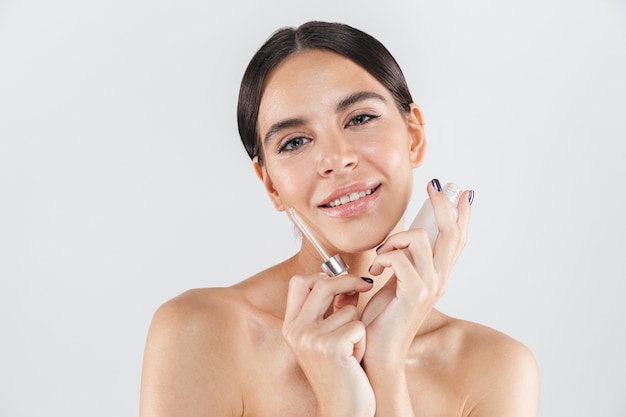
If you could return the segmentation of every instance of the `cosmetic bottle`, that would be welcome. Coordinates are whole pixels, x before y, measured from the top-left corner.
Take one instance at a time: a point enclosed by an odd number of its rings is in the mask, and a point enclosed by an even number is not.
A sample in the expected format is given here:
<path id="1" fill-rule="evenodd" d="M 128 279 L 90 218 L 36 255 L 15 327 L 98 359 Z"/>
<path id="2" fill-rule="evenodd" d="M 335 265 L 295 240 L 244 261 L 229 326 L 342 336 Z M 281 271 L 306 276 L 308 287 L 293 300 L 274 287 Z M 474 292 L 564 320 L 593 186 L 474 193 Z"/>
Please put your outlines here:
<path id="1" fill-rule="evenodd" d="M 325 250 L 308 228 L 305 223 L 300 217 L 294 208 L 288 208 L 287 213 L 294 224 L 306 238 L 310 241 L 322 258 L 324 262 L 321 266 L 323 272 L 324 272 L 330 277 L 335 277 L 346 273 L 348 269 L 348 265 L 343 260 L 339 254 L 330 257 Z"/>
<path id="2" fill-rule="evenodd" d="M 424 228 L 427 232 L 432 247 L 439 231 L 437 225 L 433 207 L 429 198 L 427 198 L 409 228 L 410 229 Z M 453 183 L 447 183 L 443 188 L 441 192 L 445 194 L 454 209 L 455 217 L 458 216 L 457 205 L 459 197 L 463 190 L 457 185 Z"/>

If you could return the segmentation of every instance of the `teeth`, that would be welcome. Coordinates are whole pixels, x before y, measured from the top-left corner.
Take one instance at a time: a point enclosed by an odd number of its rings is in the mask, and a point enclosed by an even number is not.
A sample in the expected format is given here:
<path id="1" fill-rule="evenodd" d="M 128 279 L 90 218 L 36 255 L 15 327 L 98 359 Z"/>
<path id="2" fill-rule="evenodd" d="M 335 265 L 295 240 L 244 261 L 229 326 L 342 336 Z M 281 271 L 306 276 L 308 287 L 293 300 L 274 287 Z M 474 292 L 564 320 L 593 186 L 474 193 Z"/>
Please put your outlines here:
<path id="1" fill-rule="evenodd" d="M 355 201 L 368 195 L 372 194 L 373 189 L 369 189 L 369 190 L 357 192 L 354 192 L 348 195 L 343 196 L 333 201 L 328 204 L 329 207 L 335 207 L 351 202 Z"/>

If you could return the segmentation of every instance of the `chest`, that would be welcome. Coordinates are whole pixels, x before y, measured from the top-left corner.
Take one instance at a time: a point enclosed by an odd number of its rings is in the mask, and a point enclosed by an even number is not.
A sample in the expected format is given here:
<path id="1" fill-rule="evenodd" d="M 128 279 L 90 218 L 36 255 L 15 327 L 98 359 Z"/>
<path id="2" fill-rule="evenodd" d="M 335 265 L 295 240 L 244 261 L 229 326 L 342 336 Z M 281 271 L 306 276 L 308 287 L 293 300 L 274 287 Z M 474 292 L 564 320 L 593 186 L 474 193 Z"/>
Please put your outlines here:
<path id="1" fill-rule="evenodd" d="M 265 321 L 257 325 L 248 327 L 245 344 L 250 347 L 245 357 L 238 361 L 242 366 L 239 371 L 242 387 L 244 416 L 249 417 L 314 417 L 316 410 L 316 399 L 310 386 L 294 355 L 283 339 L 281 328 L 282 321 Z M 451 360 L 456 355 L 443 355 L 447 360 L 438 355 L 426 355 L 422 352 L 407 364 L 406 370 L 409 393 L 416 416 L 441 417 L 457 417 L 466 414 L 465 406 L 468 396 L 469 388 L 459 362 Z"/>
<path id="2" fill-rule="evenodd" d="M 315 416 L 316 401 L 309 384 L 291 352 L 286 345 L 276 344 L 272 350 L 259 349 L 257 359 L 250 371 L 251 376 L 248 380 L 244 402 L 245 416 L 252 417 L 275 416 L 304 417 Z M 450 372 L 442 368 L 407 367 L 408 385 L 415 416 L 442 417 L 456 417 L 464 415 L 464 404 L 467 397 L 464 384 Z"/>
<path id="3" fill-rule="evenodd" d="M 272 346 L 262 345 L 257 345 L 256 356 L 248 370 L 250 377 L 245 379 L 244 398 L 244 416 L 249 417 L 279 416 L 300 417 L 314 417 L 316 409 L 316 400 L 309 384 L 304 374 L 298 365 L 295 358 L 287 346 L 281 342 L 275 342 Z"/>

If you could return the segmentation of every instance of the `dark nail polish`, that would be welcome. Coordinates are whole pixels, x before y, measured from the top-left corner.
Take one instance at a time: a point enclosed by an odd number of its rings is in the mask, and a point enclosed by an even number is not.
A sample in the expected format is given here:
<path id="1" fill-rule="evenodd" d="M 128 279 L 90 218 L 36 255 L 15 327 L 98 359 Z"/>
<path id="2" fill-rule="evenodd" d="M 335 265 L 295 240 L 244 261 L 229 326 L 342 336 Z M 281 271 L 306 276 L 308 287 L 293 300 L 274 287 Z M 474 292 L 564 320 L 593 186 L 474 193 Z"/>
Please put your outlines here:
<path id="1" fill-rule="evenodd" d="M 361 279 L 369 284 L 373 284 L 373 282 L 374 282 L 372 278 L 364 277 L 361 278 Z"/>
<path id="2" fill-rule="evenodd" d="M 474 198 L 474 191 L 472 190 L 470 190 L 468 195 L 468 199 L 470 206 L 473 202 Z"/>
<path id="3" fill-rule="evenodd" d="M 385 243 L 381 244 L 376 248 L 376 252 L 378 252 L 378 251 L 384 244 Z"/>
<path id="4" fill-rule="evenodd" d="M 371 272 L 371 268 L 374 266 L 372 265 L 368 268 L 368 272 L 372 273 Z"/>
<path id="5" fill-rule="evenodd" d="M 431 181 L 434 188 L 439 192 L 443 191 L 442 190 L 442 188 L 438 179 L 434 179 Z"/>

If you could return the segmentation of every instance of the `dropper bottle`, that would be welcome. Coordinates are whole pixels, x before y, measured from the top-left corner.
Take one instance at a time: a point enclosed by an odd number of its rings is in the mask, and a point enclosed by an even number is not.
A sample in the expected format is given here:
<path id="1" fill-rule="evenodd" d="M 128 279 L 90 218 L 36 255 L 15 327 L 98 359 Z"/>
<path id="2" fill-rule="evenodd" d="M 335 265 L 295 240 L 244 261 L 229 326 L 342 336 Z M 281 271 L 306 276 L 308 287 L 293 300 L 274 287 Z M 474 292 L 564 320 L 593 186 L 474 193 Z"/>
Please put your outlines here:
<path id="1" fill-rule="evenodd" d="M 427 198 L 413 221 L 409 229 L 413 229 L 422 228 L 426 230 L 432 247 L 438 234 L 439 230 L 437 226 L 433 207 L 429 198 Z M 455 218 L 458 217 L 457 203 L 462 192 L 462 189 L 456 184 L 449 182 L 443 187 L 442 192 L 446 195 L 452 206 L 455 214 Z"/>
<path id="2" fill-rule="evenodd" d="M 287 213 L 294 224 L 311 243 L 317 251 L 324 262 L 321 266 L 322 270 L 330 277 L 335 277 L 346 273 L 348 266 L 343 260 L 339 254 L 330 257 L 322 246 L 311 232 L 294 208 L 288 208 Z"/>

